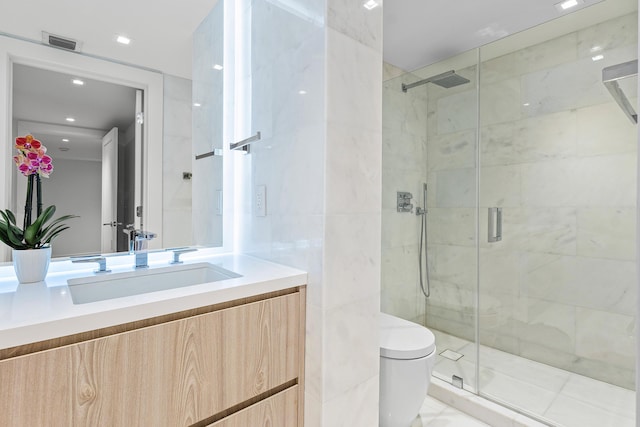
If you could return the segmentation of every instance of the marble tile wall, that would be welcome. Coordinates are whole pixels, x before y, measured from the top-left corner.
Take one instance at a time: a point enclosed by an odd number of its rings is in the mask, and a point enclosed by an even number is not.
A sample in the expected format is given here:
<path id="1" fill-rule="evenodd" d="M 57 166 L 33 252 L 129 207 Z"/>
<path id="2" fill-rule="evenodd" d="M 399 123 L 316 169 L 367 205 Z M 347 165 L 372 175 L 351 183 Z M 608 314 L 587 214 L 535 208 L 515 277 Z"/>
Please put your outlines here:
<path id="1" fill-rule="evenodd" d="M 469 63 L 468 54 L 451 59 L 451 65 L 441 64 L 397 77 L 398 72 L 387 64 L 383 92 L 383 229 L 382 310 L 424 324 L 426 320 L 431 327 L 455 330 L 457 335 L 470 339 L 474 336 L 476 265 L 475 233 L 476 215 L 475 202 L 476 112 L 475 67 L 458 70 L 459 74 L 469 79 L 472 83 L 449 89 L 429 84 L 413 88 L 406 93 L 401 91 L 401 84 L 413 82 L 455 67 L 460 63 Z M 419 259 L 421 219 L 414 214 L 396 212 L 396 191 L 411 191 L 414 196 L 413 205 L 423 206 L 423 182 L 428 184 L 427 204 L 429 209 L 427 224 L 429 238 L 427 247 L 431 296 L 426 304 L 419 285 Z M 448 110 L 448 116 L 435 114 L 439 108 Z"/>
<path id="2" fill-rule="evenodd" d="M 370 426 L 378 424 L 378 413 L 370 408 L 378 408 L 379 390 L 379 341 L 377 325 L 380 309 L 382 146 L 382 6 L 367 11 L 360 2 L 329 0 L 327 4 L 326 146 L 325 171 L 325 215 L 324 295 L 323 302 L 325 330 L 324 338 L 325 372 L 323 383 L 323 426 Z"/>
<path id="3" fill-rule="evenodd" d="M 247 110 L 246 136 L 261 131 L 262 140 L 252 146 L 250 156 L 237 155 L 235 167 L 243 178 L 236 188 L 242 199 L 237 250 L 308 271 L 305 400 L 305 426 L 366 426 L 377 425 L 378 389 L 379 341 L 376 325 L 380 304 L 380 272 L 381 106 L 382 63 L 381 46 L 382 12 L 380 7 L 369 12 L 358 2 L 302 0 L 293 6 L 274 1 L 248 2 L 241 9 L 251 21 L 249 103 Z M 256 185 L 267 186 L 267 216 L 257 216 L 252 202 Z"/>
<path id="4" fill-rule="evenodd" d="M 415 198 L 411 202 L 416 206 L 422 206 L 423 200 L 421 188 L 426 176 L 427 158 L 427 131 L 425 118 L 427 113 L 427 92 L 425 86 L 413 88 L 404 94 L 400 85 L 418 81 L 419 77 L 407 73 L 385 62 L 384 67 L 382 133 L 382 264 L 381 275 L 382 287 L 381 310 L 388 313 L 410 320 L 424 323 L 425 305 L 418 286 L 419 232 L 421 219 L 413 213 L 397 213 L 397 191 L 411 192 Z"/>
<path id="5" fill-rule="evenodd" d="M 192 108 L 193 120 L 191 152 L 198 154 L 207 153 L 215 148 L 222 149 L 223 142 L 223 72 L 212 68 L 214 64 L 224 64 L 224 1 L 219 1 L 194 33 L 193 78 L 192 102 L 199 105 Z M 192 194 L 198 195 L 192 199 L 192 209 L 193 232 L 191 237 L 193 244 L 199 245 L 222 246 L 223 231 L 222 226 L 223 217 L 218 204 L 219 192 L 223 190 L 223 163 L 221 155 L 198 160 L 190 159 L 193 176 L 191 183 Z"/>
<path id="6" fill-rule="evenodd" d="M 479 244 L 480 299 L 479 314 L 482 343 L 581 374 L 629 388 L 634 386 L 636 294 L 635 231 L 636 205 L 636 129 L 623 114 L 599 80 L 602 67 L 637 58 L 637 15 L 624 16 L 481 63 L 480 112 L 480 179 Z M 427 159 L 429 182 L 433 189 L 429 219 L 430 236 L 429 243 L 435 297 L 427 305 L 428 325 L 468 339 L 472 336 L 474 274 L 465 270 L 475 270 L 474 229 L 473 223 L 475 195 L 473 100 L 471 91 L 448 92 L 429 90 Z M 503 207 L 503 241 L 487 244 L 487 207 Z M 593 62 L 591 49 L 598 46 L 605 59 Z"/>

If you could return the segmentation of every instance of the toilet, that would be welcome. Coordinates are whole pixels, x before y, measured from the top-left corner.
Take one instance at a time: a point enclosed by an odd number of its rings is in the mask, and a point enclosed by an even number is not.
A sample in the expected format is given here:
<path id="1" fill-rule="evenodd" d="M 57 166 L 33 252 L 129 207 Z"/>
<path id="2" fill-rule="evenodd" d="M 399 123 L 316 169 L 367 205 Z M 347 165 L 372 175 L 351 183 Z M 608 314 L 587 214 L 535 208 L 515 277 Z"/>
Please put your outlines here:
<path id="1" fill-rule="evenodd" d="M 412 322 L 380 312 L 379 320 L 380 336 L 380 411 L 379 426 L 384 427 L 409 427 L 419 412 L 420 408 L 426 397 L 436 354 L 435 337 L 429 329 Z"/>

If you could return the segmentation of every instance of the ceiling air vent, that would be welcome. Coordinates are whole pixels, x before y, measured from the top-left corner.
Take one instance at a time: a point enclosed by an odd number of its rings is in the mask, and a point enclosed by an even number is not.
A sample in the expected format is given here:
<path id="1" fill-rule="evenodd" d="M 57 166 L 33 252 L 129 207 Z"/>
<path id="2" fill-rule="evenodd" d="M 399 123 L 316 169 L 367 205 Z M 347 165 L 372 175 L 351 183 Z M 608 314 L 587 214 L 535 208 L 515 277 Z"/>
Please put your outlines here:
<path id="1" fill-rule="evenodd" d="M 82 43 L 78 41 L 73 39 L 52 34 L 42 31 L 42 39 L 45 44 L 55 47 L 76 52 L 80 51 Z"/>

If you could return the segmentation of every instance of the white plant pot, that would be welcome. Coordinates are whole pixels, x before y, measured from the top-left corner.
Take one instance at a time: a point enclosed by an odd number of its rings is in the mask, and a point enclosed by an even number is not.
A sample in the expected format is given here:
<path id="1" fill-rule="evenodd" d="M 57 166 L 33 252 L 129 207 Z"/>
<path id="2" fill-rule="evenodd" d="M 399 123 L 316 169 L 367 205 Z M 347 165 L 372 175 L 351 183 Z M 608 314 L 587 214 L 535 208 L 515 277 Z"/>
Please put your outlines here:
<path id="1" fill-rule="evenodd" d="M 32 283 L 44 281 L 47 273 L 51 256 L 51 247 L 45 247 L 47 248 L 20 250 L 13 249 L 12 254 L 13 264 L 16 275 L 20 283 Z"/>

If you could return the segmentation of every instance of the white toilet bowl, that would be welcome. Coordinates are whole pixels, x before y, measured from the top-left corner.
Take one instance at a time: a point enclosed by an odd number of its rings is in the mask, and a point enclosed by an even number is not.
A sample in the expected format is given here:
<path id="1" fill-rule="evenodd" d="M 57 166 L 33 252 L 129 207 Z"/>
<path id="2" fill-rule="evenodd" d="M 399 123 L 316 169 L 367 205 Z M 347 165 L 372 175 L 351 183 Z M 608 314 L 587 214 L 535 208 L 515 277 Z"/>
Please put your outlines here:
<path id="1" fill-rule="evenodd" d="M 415 323 L 380 312 L 380 427 L 409 427 L 412 421 L 416 417 L 427 394 L 436 353 L 435 337 L 431 331 L 426 328 Z"/>

